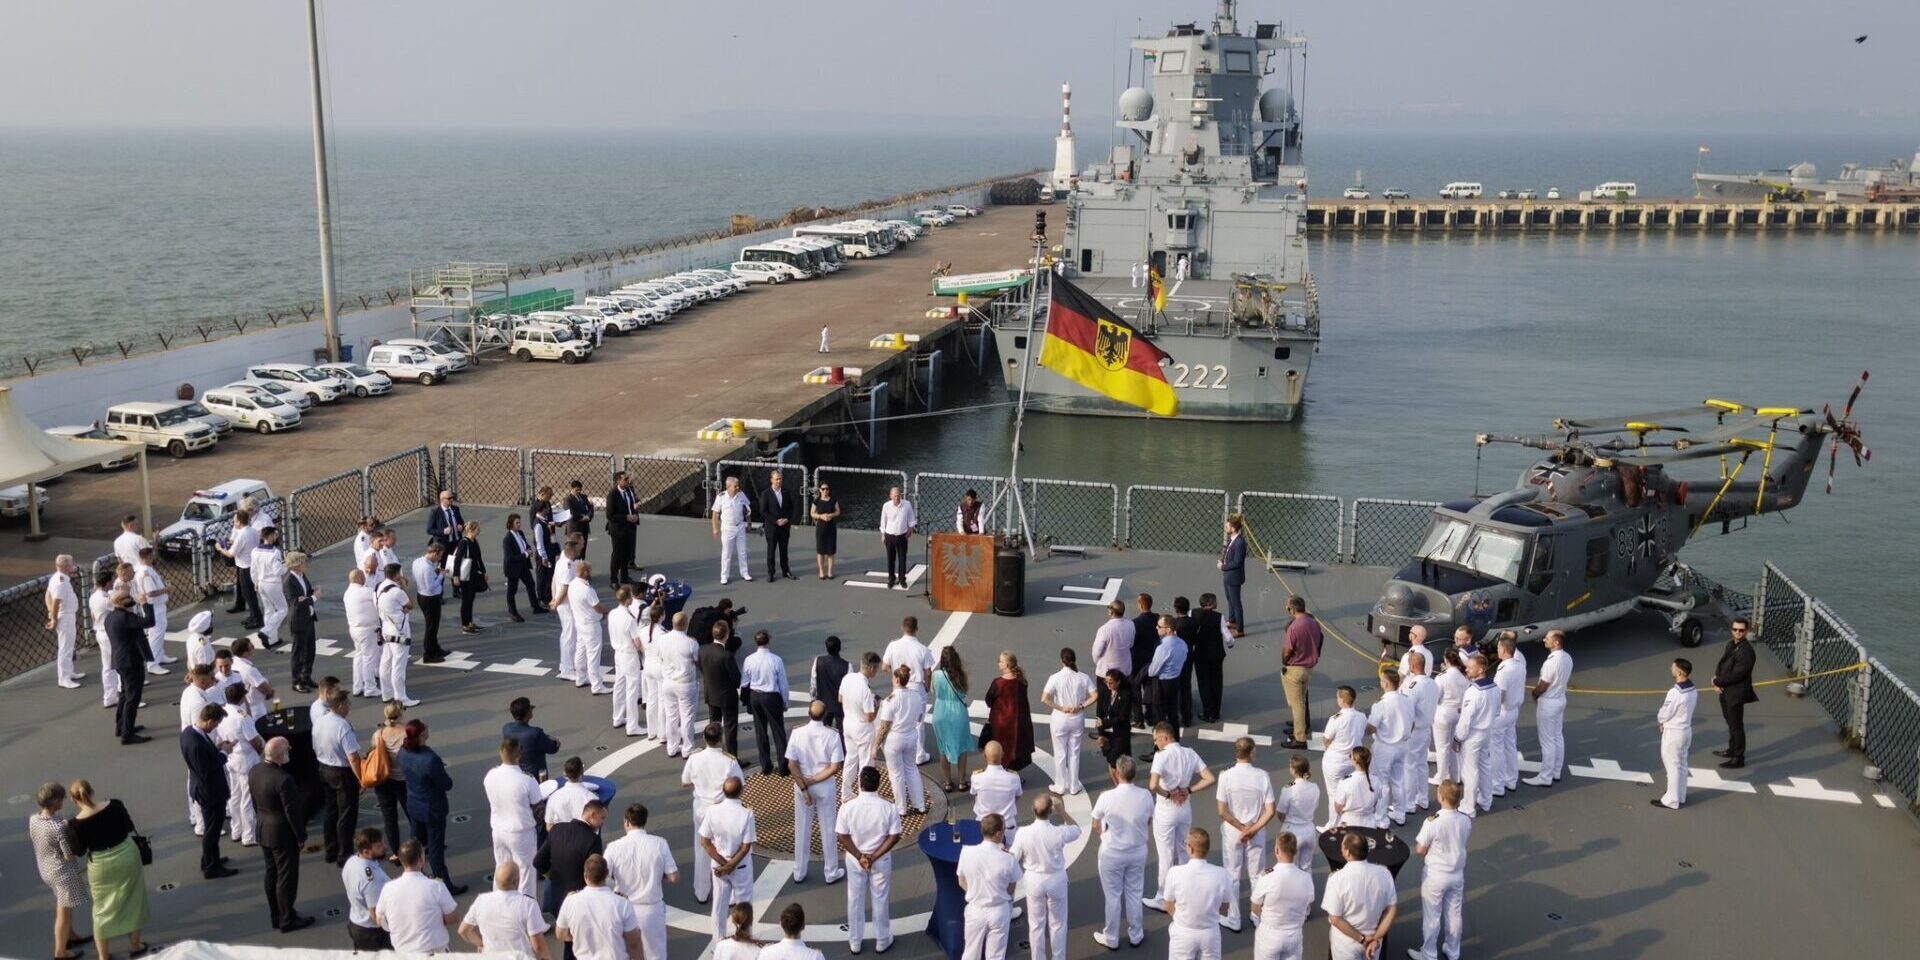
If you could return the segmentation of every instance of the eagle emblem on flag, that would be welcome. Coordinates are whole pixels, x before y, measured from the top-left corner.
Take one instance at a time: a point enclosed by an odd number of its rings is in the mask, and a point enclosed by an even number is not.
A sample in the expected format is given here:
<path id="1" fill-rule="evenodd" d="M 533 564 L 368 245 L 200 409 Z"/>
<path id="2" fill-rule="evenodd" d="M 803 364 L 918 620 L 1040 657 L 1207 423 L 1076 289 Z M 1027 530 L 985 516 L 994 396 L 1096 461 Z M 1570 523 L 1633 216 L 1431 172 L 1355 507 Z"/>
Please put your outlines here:
<path id="1" fill-rule="evenodd" d="M 1132 331 L 1126 328 L 1100 319 L 1098 323 L 1094 355 L 1105 369 L 1117 371 L 1126 367 L 1131 347 Z"/>

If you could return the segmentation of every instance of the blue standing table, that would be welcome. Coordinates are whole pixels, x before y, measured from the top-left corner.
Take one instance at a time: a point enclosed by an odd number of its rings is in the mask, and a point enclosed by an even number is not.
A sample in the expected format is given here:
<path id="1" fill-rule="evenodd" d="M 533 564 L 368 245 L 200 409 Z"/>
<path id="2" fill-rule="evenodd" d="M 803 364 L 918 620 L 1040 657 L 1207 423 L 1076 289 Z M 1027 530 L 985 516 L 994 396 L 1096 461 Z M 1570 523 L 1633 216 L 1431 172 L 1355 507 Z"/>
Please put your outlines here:
<path id="1" fill-rule="evenodd" d="M 981 827 L 977 819 L 958 820 L 951 828 L 944 822 L 937 822 L 921 831 L 918 838 L 919 848 L 931 864 L 936 882 L 935 903 L 925 932 L 938 942 L 944 955 L 953 960 L 959 958 L 964 947 L 965 897 L 957 879 L 957 864 L 962 848 L 982 843 Z"/>

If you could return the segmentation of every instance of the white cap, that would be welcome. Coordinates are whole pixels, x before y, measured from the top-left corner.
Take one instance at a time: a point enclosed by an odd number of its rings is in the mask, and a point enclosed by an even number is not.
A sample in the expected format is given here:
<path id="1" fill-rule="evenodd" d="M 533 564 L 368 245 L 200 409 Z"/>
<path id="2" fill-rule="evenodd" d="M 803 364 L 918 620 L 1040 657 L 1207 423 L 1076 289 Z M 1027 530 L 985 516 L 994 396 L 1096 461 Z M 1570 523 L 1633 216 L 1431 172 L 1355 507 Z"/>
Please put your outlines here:
<path id="1" fill-rule="evenodd" d="M 194 634 L 205 636 L 211 632 L 212 616 L 209 611 L 201 611 L 193 616 L 189 622 L 188 631 Z"/>
<path id="2" fill-rule="evenodd" d="M 658 587 L 663 585 L 667 582 L 667 578 L 662 574 L 657 573 L 648 578 L 648 584 L 653 587 Z"/>

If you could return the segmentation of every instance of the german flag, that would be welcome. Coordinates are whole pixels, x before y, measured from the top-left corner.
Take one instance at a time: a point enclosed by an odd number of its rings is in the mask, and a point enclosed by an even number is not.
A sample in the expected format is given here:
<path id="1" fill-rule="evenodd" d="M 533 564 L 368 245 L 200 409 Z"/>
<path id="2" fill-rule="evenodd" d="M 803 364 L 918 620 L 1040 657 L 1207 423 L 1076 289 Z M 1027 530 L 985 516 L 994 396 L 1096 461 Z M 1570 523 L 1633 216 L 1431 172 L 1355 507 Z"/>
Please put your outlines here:
<path id="1" fill-rule="evenodd" d="M 1168 291 L 1162 273 L 1155 267 L 1149 265 L 1149 282 L 1150 298 L 1155 314 L 1164 314 L 1168 295 Z"/>
<path id="2" fill-rule="evenodd" d="M 1046 333 L 1038 364 L 1114 400 L 1140 407 L 1160 416 L 1177 416 L 1179 401 L 1162 368 L 1171 358 L 1136 329 L 1096 299 L 1059 276 L 1052 279 Z"/>

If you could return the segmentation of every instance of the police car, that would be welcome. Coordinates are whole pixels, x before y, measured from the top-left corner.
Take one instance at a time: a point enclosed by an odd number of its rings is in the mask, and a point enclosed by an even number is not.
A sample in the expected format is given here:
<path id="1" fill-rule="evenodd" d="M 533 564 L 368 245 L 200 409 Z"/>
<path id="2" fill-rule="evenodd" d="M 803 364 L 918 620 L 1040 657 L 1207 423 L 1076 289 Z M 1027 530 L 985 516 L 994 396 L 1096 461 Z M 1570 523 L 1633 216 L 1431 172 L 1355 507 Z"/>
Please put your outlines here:
<path id="1" fill-rule="evenodd" d="M 233 516 L 243 498 L 251 497 L 257 502 L 264 502 L 274 497 L 265 481 L 249 479 L 234 479 L 211 488 L 197 491 L 185 506 L 179 520 L 163 529 L 157 537 L 159 549 L 166 554 L 179 556 L 191 553 L 209 523 Z"/>

